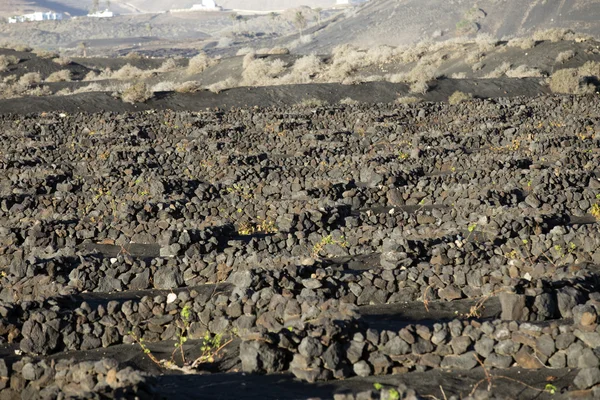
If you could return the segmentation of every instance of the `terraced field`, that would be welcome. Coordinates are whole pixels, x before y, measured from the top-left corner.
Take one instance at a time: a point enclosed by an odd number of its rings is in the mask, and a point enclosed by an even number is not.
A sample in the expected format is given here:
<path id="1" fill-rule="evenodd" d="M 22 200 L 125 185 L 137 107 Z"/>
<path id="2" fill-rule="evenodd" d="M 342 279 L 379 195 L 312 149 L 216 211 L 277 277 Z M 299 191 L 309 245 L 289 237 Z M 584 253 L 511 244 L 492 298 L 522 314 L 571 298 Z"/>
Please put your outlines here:
<path id="1" fill-rule="evenodd" d="M 600 100 L 592 96 L 475 100 L 453 106 L 439 103 L 233 109 L 229 111 L 3 115 L 0 120 L 0 398 L 334 398 L 338 399 L 593 398 L 600 395 L 598 289 L 600 194 L 599 165 Z"/>

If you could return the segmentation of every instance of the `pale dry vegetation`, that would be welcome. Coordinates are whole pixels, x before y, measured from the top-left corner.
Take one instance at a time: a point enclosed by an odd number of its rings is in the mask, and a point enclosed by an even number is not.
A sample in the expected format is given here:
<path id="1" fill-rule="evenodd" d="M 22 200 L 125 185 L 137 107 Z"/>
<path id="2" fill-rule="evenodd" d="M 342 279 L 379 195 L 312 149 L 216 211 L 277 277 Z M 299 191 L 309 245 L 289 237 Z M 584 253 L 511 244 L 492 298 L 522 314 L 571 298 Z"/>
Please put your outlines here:
<path id="1" fill-rule="evenodd" d="M 152 98 L 153 94 L 148 85 L 142 82 L 138 82 L 129 86 L 121 92 L 121 99 L 125 102 L 133 104 L 135 103 L 144 102 Z"/>
<path id="2" fill-rule="evenodd" d="M 461 103 L 467 101 L 471 100 L 473 98 L 472 94 L 459 91 L 455 91 L 448 99 L 449 104 L 453 104 L 452 105 Z"/>
<path id="3" fill-rule="evenodd" d="M 197 55 L 189 60 L 189 63 L 186 71 L 188 75 L 192 75 L 201 73 L 211 66 L 215 64 L 216 60 L 210 58 L 204 53 L 202 52 Z"/>
<path id="4" fill-rule="evenodd" d="M 510 69 L 505 73 L 507 77 L 514 78 L 520 78 L 541 77 L 543 73 L 537 68 L 530 67 L 526 65 L 521 65 L 516 68 Z"/>
<path id="5" fill-rule="evenodd" d="M 30 72 L 32 73 L 27 73 L 22 76 L 19 80 L 19 84 L 26 86 L 29 86 L 40 83 L 42 79 L 40 74 L 36 72 Z"/>
<path id="6" fill-rule="evenodd" d="M 45 80 L 47 82 L 66 82 L 71 81 L 71 71 L 65 69 L 53 73 L 48 76 Z"/>
<path id="7" fill-rule="evenodd" d="M 423 99 L 413 96 L 401 96 L 397 98 L 395 102 L 398 104 L 414 104 L 419 103 L 423 101 Z"/>
<path id="8" fill-rule="evenodd" d="M 515 38 L 511 39 L 507 42 L 507 46 L 510 47 L 514 47 L 519 48 L 525 50 L 529 49 L 534 48 L 536 44 L 536 40 L 534 38 L 530 37 L 518 37 L 520 38 Z"/>
<path id="9" fill-rule="evenodd" d="M 503 76 L 511 69 L 512 65 L 508 62 L 505 61 L 488 74 L 483 77 L 487 79 L 499 78 Z"/>
<path id="10" fill-rule="evenodd" d="M 235 87 L 238 83 L 235 79 L 230 77 L 226 79 L 207 86 L 207 90 L 217 94 L 225 90 Z"/>
<path id="11" fill-rule="evenodd" d="M 568 51 L 564 51 L 558 54 L 555 60 L 556 63 L 564 63 L 570 60 L 575 56 L 575 52 L 572 50 L 566 50 Z"/>
<path id="12" fill-rule="evenodd" d="M 9 66 L 18 64 L 21 61 L 16 56 L 12 55 L 0 55 L 0 72 L 2 72 L 7 71 Z"/>
<path id="13" fill-rule="evenodd" d="M 70 58 L 62 56 L 52 59 L 52 61 L 55 63 L 61 66 L 67 66 L 71 64 L 72 62 L 72 60 Z"/>

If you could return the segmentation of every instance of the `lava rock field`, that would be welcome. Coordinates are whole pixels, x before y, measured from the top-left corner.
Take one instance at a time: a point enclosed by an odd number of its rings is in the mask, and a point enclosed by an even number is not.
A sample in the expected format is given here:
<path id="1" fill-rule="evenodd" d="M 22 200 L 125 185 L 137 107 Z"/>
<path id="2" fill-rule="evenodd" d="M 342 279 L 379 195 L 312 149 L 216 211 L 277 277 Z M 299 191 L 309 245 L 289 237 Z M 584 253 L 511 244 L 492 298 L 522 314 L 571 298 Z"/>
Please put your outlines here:
<path id="1" fill-rule="evenodd" d="M 303 384 L 302 394 L 270 396 L 268 387 L 254 395 L 264 398 L 408 399 L 423 398 L 597 398 L 600 394 L 600 327 L 599 323 L 600 207 L 600 101 L 596 95 L 476 100 L 454 105 L 438 103 L 232 109 L 196 112 L 146 111 L 135 113 L 50 113 L 0 116 L 0 399 L 131 398 L 181 398 L 164 381 L 193 373 L 208 387 L 211 380 L 229 376 L 260 380 L 280 377 Z M 233 398 L 244 389 L 233 382 L 202 398 Z M 151 347 L 165 343 L 176 352 L 162 360 Z M 480 378 L 460 381 L 471 372 Z M 186 390 L 199 390 L 191 380 Z"/>

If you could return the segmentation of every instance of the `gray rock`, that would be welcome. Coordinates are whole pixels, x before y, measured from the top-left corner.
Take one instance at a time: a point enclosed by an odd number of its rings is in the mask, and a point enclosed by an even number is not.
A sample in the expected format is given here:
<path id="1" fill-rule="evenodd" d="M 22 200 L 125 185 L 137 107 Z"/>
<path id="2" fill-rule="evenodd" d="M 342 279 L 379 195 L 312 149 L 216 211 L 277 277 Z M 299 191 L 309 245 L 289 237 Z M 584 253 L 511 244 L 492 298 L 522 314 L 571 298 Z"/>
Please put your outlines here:
<path id="1" fill-rule="evenodd" d="M 410 345 L 400 338 L 396 336 L 386 343 L 383 349 L 383 353 L 390 356 L 408 354 L 411 350 Z"/>
<path id="2" fill-rule="evenodd" d="M 323 353 L 323 347 L 320 341 L 314 337 L 306 336 L 301 342 L 298 348 L 299 353 L 306 357 L 310 359 L 318 357 Z"/>
<path id="3" fill-rule="evenodd" d="M 500 301 L 502 310 L 501 317 L 502 320 L 512 321 L 515 320 L 524 320 L 529 313 L 526 307 L 526 296 L 512 293 L 501 292 L 498 297 Z"/>
<path id="4" fill-rule="evenodd" d="M 155 272 L 154 277 L 154 288 L 159 289 L 173 289 L 177 288 L 183 284 L 183 277 L 181 273 L 178 268 L 172 267 L 161 267 Z"/>
<path id="5" fill-rule="evenodd" d="M 579 325 L 588 326 L 596 323 L 597 318 L 597 314 L 595 309 L 593 306 L 585 304 L 586 305 L 578 305 L 574 307 L 572 311 L 573 315 L 573 320 L 574 324 Z"/>
<path id="6" fill-rule="evenodd" d="M 324 285 L 318 279 L 310 278 L 308 279 L 304 279 L 302 280 L 302 284 L 305 288 L 312 289 L 317 289 L 322 287 Z"/>
<path id="7" fill-rule="evenodd" d="M 490 367 L 503 369 L 508 368 L 512 365 L 513 359 L 511 356 L 499 355 L 495 353 L 492 353 L 485 359 L 484 364 L 485 366 Z"/>
<path id="8" fill-rule="evenodd" d="M 495 342 L 492 338 L 483 337 L 475 343 L 474 348 L 476 352 L 480 355 L 485 358 L 487 358 L 492 352 L 494 348 Z"/>
<path id="9" fill-rule="evenodd" d="M 557 309 L 556 299 L 552 294 L 548 293 L 543 293 L 535 297 L 534 304 L 534 308 L 537 310 L 538 320 L 545 320 L 552 319 L 555 317 Z"/>
<path id="10" fill-rule="evenodd" d="M 581 369 L 575 378 L 574 383 L 577 388 L 581 390 L 587 389 L 597 384 L 600 380 L 600 369 L 597 367 L 593 368 L 587 368 Z"/>
<path id="11" fill-rule="evenodd" d="M 328 347 L 323 354 L 322 357 L 325 367 L 333 371 L 335 371 L 339 369 L 342 360 L 343 354 L 343 349 L 341 343 L 335 342 Z"/>
<path id="12" fill-rule="evenodd" d="M 593 350 L 588 348 L 586 348 L 581 351 L 578 362 L 578 367 L 583 369 L 584 368 L 589 368 L 596 367 L 600 365 L 600 363 Z"/>
<path id="13" fill-rule="evenodd" d="M 470 337 L 466 336 L 458 336 L 453 338 L 450 342 L 450 346 L 452 347 L 454 354 L 459 355 L 464 353 L 468 350 L 471 345 L 472 341 Z"/>
<path id="14" fill-rule="evenodd" d="M 575 288 L 570 286 L 567 286 L 560 289 L 557 293 L 557 299 L 558 307 L 561 317 L 566 318 L 570 318 L 573 316 L 572 311 L 575 306 L 584 302 L 584 298 L 581 292 Z"/>
<path id="15" fill-rule="evenodd" d="M 573 331 L 575 337 L 576 337 L 586 344 L 587 346 L 591 348 L 595 348 L 600 347 L 600 334 L 596 332 L 586 332 L 578 330 Z"/>
<path id="16" fill-rule="evenodd" d="M 346 352 L 346 356 L 349 361 L 353 364 L 357 362 L 363 357 L 363 353 L 366 346 L 365 342 L 359 342 L 352 340 Z"/>
<path id="17" fill-rule="evenodd" d="M 383 182 L 383 176 L 375 171 L 373 168 L 365 167 L 360 170 L 360 181 L 365 184 L 369 187 L 374 188 Z"/>
<path id="18" fill-rule="evenodd" d="M 356 374 L 357 375 L 361 377 L 366 377 L 372 374 L 372 368 L 366 361 L 362 360 L 353 365 L 353 369 Z"/>
<path id="19" fill-rule="evenodd" d="M 373 373 L 376 375 L 386 375 L 393 365 L 393 362 L 387 356 L 380 352 L 375 351 L 369 355 L 369 364 L 373 366 Z"/>
<path id="20" fill-rule="evenodd" d="M 558 351 L 552 356 L 548 359 L 548 362 L 552 368 L 565 368 L 567 364 L 567 362 L 566 355 L 564 351 Z"/>
<path id="21" fill-rule="evenodd" d="M 283 351 L 274 347 L 271 345 L 264 342 L 254 341 L 243 341 L 240 345 L 240 354 L 239 356 L 242 363 L 242 369 L 244 372 L 255 373 L 270 373 L 279 372 L 285 370 L 287 366 L 285 362 L 285 355 Z"/>
<path id="22" fill-rule="evenodd" d="M 456 369 L 465 370 L 469 370 L 475 367 L 478 363 L 475 352 L 471 351 L 460 355 L 449 355 L 444 357 L 441 363 L 441 367 L 444 368 Z"/>
<path id="23" fill-rule="evenodd" d="M 252 275 L 251 271 L 244 270 L 242 271 L 237 271 L 231 274 L 227 280 L 238 288 L 245 289 L 252 285 Z"/>
<path id="24" fill-rule="evenodd" d="M 495 352 L 499 355 L 503 355 L 510 356 L 514 355 L 519 349 L 520 348 L 520 344 L 513 341 L 509 339 L 507 339 L 500 341 L 494 348 Z"/>

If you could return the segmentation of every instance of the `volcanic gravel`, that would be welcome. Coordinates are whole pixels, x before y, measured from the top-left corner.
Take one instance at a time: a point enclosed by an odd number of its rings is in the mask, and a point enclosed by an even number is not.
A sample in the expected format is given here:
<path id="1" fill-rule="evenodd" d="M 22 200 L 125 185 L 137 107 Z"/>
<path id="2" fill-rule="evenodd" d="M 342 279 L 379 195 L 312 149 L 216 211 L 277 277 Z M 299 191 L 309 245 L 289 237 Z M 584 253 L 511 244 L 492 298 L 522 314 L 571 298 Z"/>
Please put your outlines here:
<path id="1" fill-rule="evenodd" d="M 194 112 L 152 111 L 128 113 L 4 115 L 0 119 L 0 353 L 0 398 L 160 398 L 166 396 L 150 371 L 93 352 L 128 344 L 126 353 L 144 353 L 145 344 L 181 341 L 182 336 L 195 343 L 220 334 L 226 344 L 216 358 L 232 353 L 235 366 L 221 369 L 217 360 L 206 360 L 193 368 L 198 373 L 241 371 L 254 374 L 290 374 L 308 383 L 445 370 L 457 376 L 471 369 L 485 370 L 484 381 L 444 392 L 447 398 L 514 398 L 514 392 L 504 391 L 510 371 L 527 368 L 548 379 L 545 387 L 512 377 L 511 386 L 523 388 L 522 398 L 543 398 L 556 393 L 600 396 L 599 267 L 600 263 L 599 98 L 566 96 L 468 101 L 454 106 L 439 103 L 235 109 Z M 331 399 L 443 397 L 414 382 L 407 385 L 376 385 L 371 391 L 332 388 Z M 575 376 L 566 382 L 549 379 L 563 370 Z M 406 306 L 416 310 L 409 319 L 399 309 Z M 191 371 L 176 357 L 180 370 Z M 179 371 L 162 365 L 170 375 Z"/>

